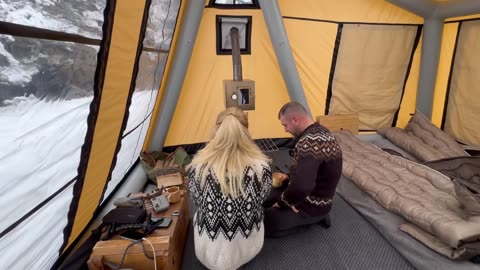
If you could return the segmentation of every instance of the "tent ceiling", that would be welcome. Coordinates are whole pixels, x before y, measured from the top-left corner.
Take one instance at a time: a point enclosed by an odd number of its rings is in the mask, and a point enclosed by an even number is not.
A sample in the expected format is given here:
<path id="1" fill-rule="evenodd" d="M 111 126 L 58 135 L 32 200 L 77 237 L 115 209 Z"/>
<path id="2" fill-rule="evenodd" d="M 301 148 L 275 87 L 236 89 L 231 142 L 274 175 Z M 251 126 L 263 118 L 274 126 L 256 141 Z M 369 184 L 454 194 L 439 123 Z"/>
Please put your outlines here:
<path id="1" fill-rule="evenodd" d="M 442 18 L 442 19 L 451 17 L 471 15 L 480 13 L 480 1 L 476 0 L 386 0 L 389 2 L 425 18 Z"/>

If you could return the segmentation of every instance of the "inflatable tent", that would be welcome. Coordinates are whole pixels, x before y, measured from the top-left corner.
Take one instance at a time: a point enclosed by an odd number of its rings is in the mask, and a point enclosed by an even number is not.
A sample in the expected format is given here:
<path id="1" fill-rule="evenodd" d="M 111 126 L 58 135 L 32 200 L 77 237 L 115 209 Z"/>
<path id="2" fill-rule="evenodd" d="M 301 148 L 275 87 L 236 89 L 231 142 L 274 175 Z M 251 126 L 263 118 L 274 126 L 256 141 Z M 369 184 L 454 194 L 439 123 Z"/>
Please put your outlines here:
<path id="1" fill-rule="evenodd" d="M 0 0 L 0 135 L 0 206 L 2 210 L 0 225 L 0 258 L 5 269 L 48 269 L 57 267 L 89 231 L 89 227 L 113 197 L 121 195 L 123 190 L 142 189 L 147 177 L 138 162 L 141 150 L 160 150 L 164 147 L 202 143 L 208 140 L 216 115 L 225 107 L 224 80 L 232 80 L 232 56 L 225 52 L 222 27 L 225 22 L 242 21 L 242 77 L 255 82 L 255 110 L 249 111 L 250 131 L 255 139 L 287 137 L 277 119 L 278 109 L 287 101 L 294 100 L 306 105 L 313 117 L 330 114 L 359 113 L 360 131 L 371 132 L 387 127 L 404 127 L 416 109 L 429 117 L 433 123 L 462 143 L 480 146 L 479 82 L 480 62 L 480 2 L 473 0 L 342 0 L 336 1 L 302 0 L 293 1 L 241 0 L 219 1 L 185 0 L 21 1 Z"/>

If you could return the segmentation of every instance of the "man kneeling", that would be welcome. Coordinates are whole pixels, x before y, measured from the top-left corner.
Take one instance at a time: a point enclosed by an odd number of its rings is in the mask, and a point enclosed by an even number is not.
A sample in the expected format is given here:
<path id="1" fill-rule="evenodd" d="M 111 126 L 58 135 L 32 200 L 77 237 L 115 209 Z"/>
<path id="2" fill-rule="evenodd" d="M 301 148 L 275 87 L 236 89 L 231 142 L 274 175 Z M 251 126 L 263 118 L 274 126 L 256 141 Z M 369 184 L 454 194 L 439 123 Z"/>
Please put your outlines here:
<path id="1" fill-rule="evenodd" d="M 288 174 L 275 173 L 274 177 L 279 181 L 284 181 L 280 188 L 272 188 L 270 195 L 264 204 L 265 210 L 265 236 L 270 237 L 277 237 L 286 235 L 296 231 L 296 229 L 302 226 L 320 222 L 327 216 L 332 207 L 332 202 L 335 190 L 342 173 L 342 153 L 340 147 L 332 133 L 326 128 L 314 122 L 304 107 L 296 102 L 289 102 L 280 109 L 278 117 L 285 131 L 290 133 L 297 141 L 293 153 L 293 162 Z"/>

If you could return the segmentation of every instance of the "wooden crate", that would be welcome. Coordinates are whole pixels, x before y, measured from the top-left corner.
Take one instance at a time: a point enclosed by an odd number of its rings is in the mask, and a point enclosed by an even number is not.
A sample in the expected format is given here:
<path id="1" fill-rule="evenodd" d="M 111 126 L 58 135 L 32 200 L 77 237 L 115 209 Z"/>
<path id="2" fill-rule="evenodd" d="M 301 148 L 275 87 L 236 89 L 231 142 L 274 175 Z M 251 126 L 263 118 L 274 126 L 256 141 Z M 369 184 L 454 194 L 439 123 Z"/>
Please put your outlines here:
<path id="1" fill-rule="evenodd" d="M 317 122 L 327 128 L 332 132 L 342 130 L 350 130 L 354 134 L 358 134 L 359 130 L 359 121 L 358 114 L 339 114 L 337 115 L 326 115 L 317 117 Z"/>
<path id="2" fill-rule="evenodd" d="M 160 175 L 156 177 L 157 185 L 159 188 L 163 186 L 165 188 L 178 185 L 182 185 L 184 179 L 181 173 L 179 172 L 175 172 L 177 173 L 162 175 Z"/>
<path id="3" fill-rule="evenodd" d="M 89 269 L 111 269 L 105 265 L 105 262 L 109 262 L 115 265 L 119 264 L 125 249 L 130 244 L 130 240 L 118 240 L 101 241 L 97 243 L 87 264 L 88 264 Z M 148 259 L 144 256 L 141 245 L 137 244 L 130 247 L 121 268 L 142 269 L 154 269 L 153 260 Z M 162 237 L 148 237 L 149 241 L 151 241 L 155 249 L 155 253 L 157 261 L 157 269 L 173 269 L 171 259 L 168 255 L 169 243 L 170 239 L 167 235 Z M 153 256 L 150 245 L 144 241 L 143 243 L 149 255 Z"/>
<path id="4" fill-rule="evenodd" d="M 146 238 L 152 242 L 155 249 L 157 264 L 157 269 L 167 269 L 165 270 L 181 269 L 181 263 L 188 230 L 189 217 L 188 206 L 188 194 L 182 189 L 182 198 L 179 202 L 172 204 L 167 211 L 159 214 L 154 214 L 155 217 L 172 217 L 172 222 L 168 228 L 164 229 L 158 229 Z M 120 238 L 117 234 L 110 240 L 97 242 L 87 263 L 90 270 L 106 270 L 111 269 L 105 265 L 106 261 L 110 262 L 117 266 L 120 262 L 124 251 L 131 242 Z M 129 248 L 121 268 L 129 268 L 137 270 L 148 269 L 154 269 L 153 261 L 145 257 L 140 245 L 136 244 Z M 151 247 L 146 241 L 142 241 L 149 255 L 152 255 Z M 174 216 L 171 215 L 174 210 L 180 210 L 180 216 Z"/>

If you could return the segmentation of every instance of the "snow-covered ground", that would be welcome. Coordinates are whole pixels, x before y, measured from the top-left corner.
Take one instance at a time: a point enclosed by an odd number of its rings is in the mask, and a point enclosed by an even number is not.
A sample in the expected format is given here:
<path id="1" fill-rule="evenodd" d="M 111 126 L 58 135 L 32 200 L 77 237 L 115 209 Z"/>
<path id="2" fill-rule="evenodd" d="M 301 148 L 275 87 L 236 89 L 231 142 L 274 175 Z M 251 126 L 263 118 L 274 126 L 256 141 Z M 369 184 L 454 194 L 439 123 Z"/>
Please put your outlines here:
<path id="1" fill-rule="evenodd" d="M 0 216 L 0 232 L 20 218 L 75 177 L 80 161 L 81 148 L 84 143 L 87 129 L 87 119 L 90 109 L 91 97 L 69 100 L 55 101 L 51 102 L 40 100 L 33 96 L 15 98 L 4 103 L 9 105 L 0 108 L 0 195 L 0 209 L 2 209 Z M 107 193 L 107 196 L 120 181 L 131 166 L 137 159 L 143 145 L 150 118 L 142 125 L 143 121 L 152 110 L 156 95 L 156 91 L 138 91 L 133 94 L 128 124 L 124 134 L 132 132 L 122 140 L 122 145 Z"/>
<path id="2" fill-rule="evenodd" d="M 81 147 L 83 145 L 87 129 L 87 124 L 86 120 L 89 113 L 89 108 L 92 98 L 85 98 L 52 102 L 42 101 L 33 96 L 19 97 L 7 102 L 8 106 L 0 107 L 0 195 L 0 209 L 2 209 L 0 216 L 0 232 L 13 222 L 17 220 L 68 182 L 77 176 L 77 169 L 79 164 Z"/>
<path id="3" fill-rule="evenodd" d="M 68 100 L 50 101 L 40 100 L 32 95 L 27 97 L 18 97 L 4 102 L 4 106 L 0 108 L 0 210 L 0 232 L 21 218 L 39 204 L 77 176 L 77 171 L 80 161 L 81 148 L 84 143 L 87 130 L 87 118 L 90 112 L 91 97 Z M 63 242 L 62 232 L 67 223 L 67 216 L 73 194 L 73 182 L 49 203 L 4 237 L 0 243 L 0 260 L 11 269 L 48 269 L 57 258 L 59 248 Z M 133 94 L 129 114 L 129 119 L 115 167 L 105 197 L 115 188 L 138 157 L 144 142 L 155 100 L 158 91 L 137 91 Z M 31 249 L 27 253 L 42 257 L 42 260 L 28 259 L 18 260 L 19 250 L 25 249 L 27 243 L 35 243 L 35 250 Z M 40 268 L 28 268 L 36 265 Z M 45 252 L 47 248 L 53 252 Z"/>

